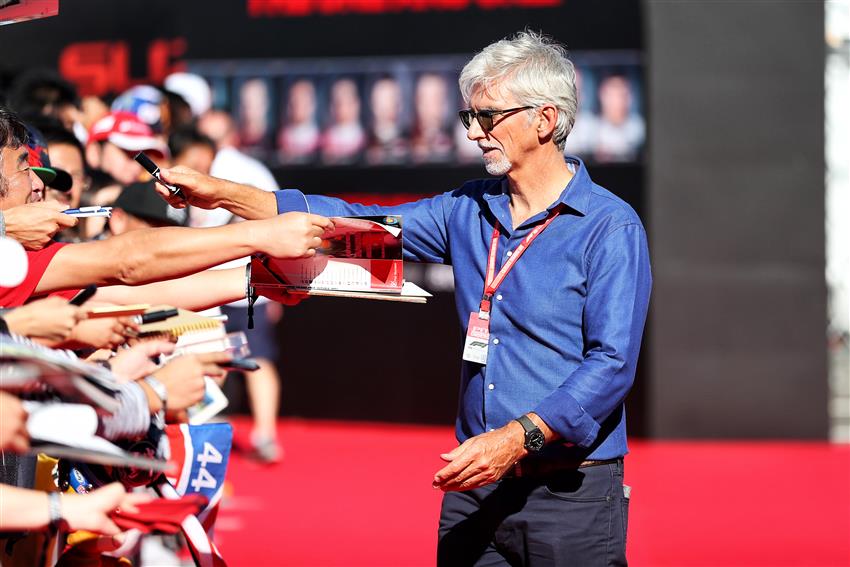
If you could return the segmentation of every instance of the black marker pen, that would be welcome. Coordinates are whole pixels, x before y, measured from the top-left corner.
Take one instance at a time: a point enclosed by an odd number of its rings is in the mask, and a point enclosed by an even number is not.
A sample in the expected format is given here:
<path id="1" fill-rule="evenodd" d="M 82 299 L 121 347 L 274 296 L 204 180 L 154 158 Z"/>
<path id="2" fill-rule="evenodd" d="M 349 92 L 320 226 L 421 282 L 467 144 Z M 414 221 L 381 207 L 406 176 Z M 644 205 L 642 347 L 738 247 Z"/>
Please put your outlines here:
<path id="1" fill-rule="evenodd" d="M 167 183 L 162 180 L 159 166 L 154 162 L 143 152 L 139 152 L 134 158 L 158 183 L 167 188 L 172 195 L 179 197 L 185 201 L 185 196 L 179 187 L 174 186 Z"/>

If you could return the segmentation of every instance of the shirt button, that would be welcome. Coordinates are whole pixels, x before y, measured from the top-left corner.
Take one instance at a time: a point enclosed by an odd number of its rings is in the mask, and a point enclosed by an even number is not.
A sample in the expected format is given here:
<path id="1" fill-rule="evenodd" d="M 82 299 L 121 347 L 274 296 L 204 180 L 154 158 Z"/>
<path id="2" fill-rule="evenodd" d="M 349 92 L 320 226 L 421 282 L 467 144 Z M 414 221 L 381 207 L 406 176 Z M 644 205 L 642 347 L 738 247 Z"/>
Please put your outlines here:
<path id="1" fill-rule="evenodd" d="M 491 390 L 493 390 L 495 387 L 496 386 L 492 383 L 488 385 L 488 389 Z"/>
<path id="2" fill-rule="evenodd" d="M 498 338 L 494 338 L 492 342 L 493 342 L 494 345 L 498 345 L 500 341 L 499 340 Z"/>
<path id="3" fill-rule="evenodd" d="M 493 428 L 489 428 L 488 432 L 489 431 L 492 432 L 496 430 Z"/>
<path id="4" fill-rule="evenodd" d="M 510 251 L 506 251 L 508 252 L 506 253 L 508 257 L 512 256 L 512 254 L 513 252 L 509 250 Z"/>
<path id="5" fill-rule="evenodd" d="M 499 293 L 496 297 L 497 300 L 500 301 L 502 300 L 502 295 L 500 294 Z"/>

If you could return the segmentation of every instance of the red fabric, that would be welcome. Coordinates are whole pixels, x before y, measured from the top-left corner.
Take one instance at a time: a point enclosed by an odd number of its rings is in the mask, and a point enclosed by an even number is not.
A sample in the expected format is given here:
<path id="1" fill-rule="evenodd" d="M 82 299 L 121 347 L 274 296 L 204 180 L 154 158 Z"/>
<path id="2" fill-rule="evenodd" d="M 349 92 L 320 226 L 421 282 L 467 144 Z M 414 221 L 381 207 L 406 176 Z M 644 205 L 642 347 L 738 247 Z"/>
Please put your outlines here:
<path id="1" fill-rule="evenodd" d="M 438 456 L 456 445 L 453 426 L 440 427 L 285 419 L 279 421 L 278 436 L 286 451 L 280 465 L 261 465 L 234 451 L 228 469 L 228 483 L 216 527 L 216 542 L 232 566 L 284 565 L 338 567 L 434 567 L 436 553 L 437 527 L 442 493 L 430 487 L 433 474 L 445 464 Z M 627 555 L 631 567 L 850 567 L 850 445 L 787 440 L 772 442 L 629 441 L 631 452 L 625 463 L 626 483 L 632 486 Z M 251 418 L 234 417 L 235 445 L 250 446 Z"/>
<path id="2" fill-rule="evenodd" d="M 140 510 L 136 513 L 132 513 L 122 510 L 116 510 L 108 515 L 122 530 L 137 529 L 144 533 L 155 531 L 171 534 L 177 533 L 181 528 L 181 523 L 187 516 L 199 513 L 207 505 L 207 498 L 199 494 L 193 494 L 175 500 L 163 499 L 158 499 L 136 506 Z"/>
<path id="3" fill-rule="evenodd" d="M 67 245 L 67 243 L 52 242 L 39 251 L 27 251 L 28 265 L 28 270 L 25 280 L 19 285 L 12 288 L 0 287 L 0 307 L 17 307 L 22 305 L 33 296 L 35 290 L 53 258 L 60 249 Z M 78 290 L 70 290 L 57 293 L 64 297 L 72 297 Z"/>

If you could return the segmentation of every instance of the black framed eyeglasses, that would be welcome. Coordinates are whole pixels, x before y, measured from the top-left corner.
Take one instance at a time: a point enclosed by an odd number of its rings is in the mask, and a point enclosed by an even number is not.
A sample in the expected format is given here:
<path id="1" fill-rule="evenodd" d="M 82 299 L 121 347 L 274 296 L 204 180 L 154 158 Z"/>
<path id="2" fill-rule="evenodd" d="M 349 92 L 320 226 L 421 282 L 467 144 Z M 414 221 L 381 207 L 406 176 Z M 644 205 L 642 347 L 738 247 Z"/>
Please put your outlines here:
<path id="1" fill-rule="evenodd" d="M 470 128 L 473 117 L 477 120 L 482 129 L 485 133 L 491 131 L 494 127 L 494 117 L 498 115 L 513 113 L 534 108 L 534 106 L 519 107 L 501 110 L 482 110 L 476 111 L 469 109 L 459 111 L 458 115 L 462 123 L 467 130 Z"/>

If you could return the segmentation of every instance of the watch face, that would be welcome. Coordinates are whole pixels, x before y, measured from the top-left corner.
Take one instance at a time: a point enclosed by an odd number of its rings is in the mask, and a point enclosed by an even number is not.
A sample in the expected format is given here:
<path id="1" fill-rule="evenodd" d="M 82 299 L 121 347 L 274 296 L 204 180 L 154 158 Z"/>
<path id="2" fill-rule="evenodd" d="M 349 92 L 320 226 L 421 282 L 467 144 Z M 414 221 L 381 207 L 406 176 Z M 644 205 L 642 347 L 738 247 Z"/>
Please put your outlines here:
<path id="1" fill-rule="evenodd" d="M 545 437 L 542 431 L 536 429 L 526 434 L 525 444 L 525 448 L 529 451 L 535 452 L 540 451 L 543 447 L 545 443 Z"/>

